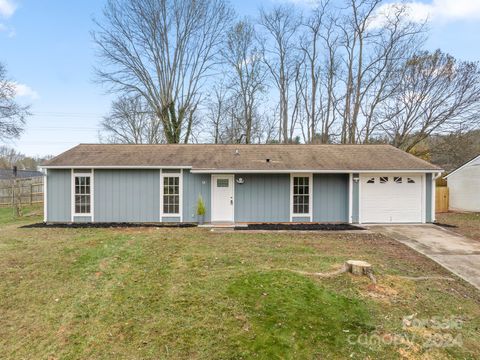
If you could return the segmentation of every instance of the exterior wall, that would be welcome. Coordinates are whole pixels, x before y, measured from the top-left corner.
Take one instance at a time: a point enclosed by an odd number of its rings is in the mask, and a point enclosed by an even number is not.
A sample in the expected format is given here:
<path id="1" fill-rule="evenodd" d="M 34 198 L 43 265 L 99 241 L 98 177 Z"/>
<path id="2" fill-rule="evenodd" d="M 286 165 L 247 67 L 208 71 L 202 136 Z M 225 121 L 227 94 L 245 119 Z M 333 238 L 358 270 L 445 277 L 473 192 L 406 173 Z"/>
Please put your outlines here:
<path id="1" fill-rule="evenodd" d="M 349 174 L 314 174 L 313 181 L 313 222 L 348 222 L 349 206 Z"/>
<path id="2" fill-rule="evenodd" d="M 431 173 L 427 173 L 425 179 L 426 192 L 425 193 L 425 221 L 428 223 L 433 222 L 434 218 L 432 214 L 432 210 L 433 204 L 432 206 L 433 195 L 432 191 L 435 189 L 433 184 L 432 181 L 432 175 Z"/>
<path id="3" fill-rule="evenodd" d="M 311 222 L 310 219 L 310 217 L 297 217 L 293 216 L 292 218 L 292 222 Z"/>
<path id="4" fill-rule="evenodd" d="M 181 221 L 180 217 L 174 217 L 168 216 L 170 217 L 162 217 L 162 222 L 170 223 L 174 223 L 181 222 Z M 184 221 L 187 222 L 189 221 Z"/>
<path id="5" fill-rule="evenodd" d="M 71 169 L 49 169 L 47 173 L 47 215 L 46 222 L 71 222 Z"/>
<path id="6" fill-rule="evenodd" d="M 449 199 L 449 206 L 451 210 L 480 212 L 480 159 L 477 161 L 459 170 L 448 177 Z"/>
<path id="7" fill-rule="evenodd" d="M 205 223 L 211 221 L 211 174 L 193 174 L 188 170 L 183 170 L 183 222 L 197 222 L 197 217 L 196 212 L 198 197 L 201 195 L 205 204 L 206 212 L 204 219 Z"/>
<path id="8" fill-rule="evenodd" d="M 104 170 L 96 169 L 94 175 L 94 210 L 95 222 L 160 222 L 160 171 L 143 169 L 137 170 Z"/>
<path id="9" fill-rule="evenodd" d="M 352 220 L 351 218 L 352 223 L 359 223 L 360 213 L 360 183 L 359 178 L 361 177 L 358 175 L 360 174 L 356 173 L 352 175 L 352 211 L 351 209 L 352 216 Z M 353 179 L 359 179 L 355 182 Z"/>
<path id="10" fill-rule="evenodd" d="M 245 179 L 243 184 L 235 183 L 235 190 L 234 194 L 235 202 L 235 222 L 286 222 L 290 221 L 290 174 L 242 174 L 234 176 L 236 179 L 241 178 Z"/>
<path id="11" fill-rule="evenodd" d="M 74 216 L 73 221 L 73 222 L 78 223 L 87 223 L 92 222 L 92 220 L 90 216 Z"/>

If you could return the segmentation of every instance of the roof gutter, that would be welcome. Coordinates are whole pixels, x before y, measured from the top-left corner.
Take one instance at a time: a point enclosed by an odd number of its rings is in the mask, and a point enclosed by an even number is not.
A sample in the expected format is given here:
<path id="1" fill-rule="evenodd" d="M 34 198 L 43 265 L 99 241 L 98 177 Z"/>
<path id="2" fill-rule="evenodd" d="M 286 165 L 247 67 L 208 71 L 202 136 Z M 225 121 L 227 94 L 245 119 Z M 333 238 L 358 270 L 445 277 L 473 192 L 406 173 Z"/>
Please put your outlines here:
<path id="1" fill-rule="evenodd" d="M 304 169 L 300 170 L 296 169 L 272 170 L 265 169 L 254 169 L 250 170 L 240 169 L 193 169 L 192 166 L 117 166 L 119 165 L 111 166 L 84 166 L 86 165 L 78 166 L 73 165 L 67 166 L 52 166 L 46 165 L 44 166 L 40 166 L 41 169 L 191 169 L 191 173 L 198 174 L 207 174 L 244 173 L 260 173 L 279 174 L 302 173 L 317 173 L 334 174 L 343 173 L 341 174 L 350 173 L 438 173 L 439 175 L 445 170 L 435 169 L 405 169 L 391 170 L 393 169 L 385 170 L 368 170 L 364 169 L 346 170 L 332 170 Z"/>
<path id="2" fill-rule="evenodd" d="M 317 170 L 312 169 L 302 170 L 293 169 L 281 170 L 250 170 L 228 169 L 218 170 L 220 169 L 192 169 L 190 173 L 207 174 L 214 174 L 237 173 L 270 173 L 274 174 L 305 173 L 319 173 L 334 174 L 343 173 L 341 174 L 350 173 L 438 173 L 442 174 L 443 170 L 435 169 L 436 170 L 429 169 L 411 170 L 413 169 L 383 170 Z"/>
<path id="3" fill-rule="evenodd" d="M 43 166 L 42 165 L 38 168 L 45 169 L 191 169 L 191 166 L 117 166 L 119 165 L 111 166 L 84 166 L 86 165 L 78 166 L 74 165 L 64 166 L 51 166 L 47 165 Z"/>

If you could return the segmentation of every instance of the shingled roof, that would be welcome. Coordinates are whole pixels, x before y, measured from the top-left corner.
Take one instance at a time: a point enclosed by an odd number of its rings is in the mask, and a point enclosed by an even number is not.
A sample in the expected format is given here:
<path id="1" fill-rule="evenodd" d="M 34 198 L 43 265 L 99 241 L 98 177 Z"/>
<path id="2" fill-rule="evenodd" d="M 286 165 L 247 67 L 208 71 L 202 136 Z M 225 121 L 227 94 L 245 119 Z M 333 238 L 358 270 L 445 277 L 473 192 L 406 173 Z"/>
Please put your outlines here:
<path id="1" fill-rule="evenodd" d="M 307 170 L 322 171 L 413 170 L 438 171 L 440 168 L 394 147 L 389 145 L 224 145 L 202 144 L 136 145 L 113 144 L 80 144 L 45 163 L 43 167 L 49 168 L 82 167 L 115 167 L 119 168 L 140 167 L 185 167 L 193 170 L 290 171 L 303 171 Z"/>

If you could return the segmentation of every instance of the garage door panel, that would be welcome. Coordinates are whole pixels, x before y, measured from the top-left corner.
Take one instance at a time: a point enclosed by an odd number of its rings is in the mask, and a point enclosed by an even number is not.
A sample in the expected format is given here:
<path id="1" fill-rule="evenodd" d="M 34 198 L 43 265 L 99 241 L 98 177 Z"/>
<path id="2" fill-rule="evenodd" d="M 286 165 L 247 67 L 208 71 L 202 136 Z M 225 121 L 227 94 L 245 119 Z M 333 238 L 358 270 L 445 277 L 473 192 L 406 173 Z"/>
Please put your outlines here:
<path id="1" fill-rule="evenodd" d="M 361 185 L 361 197 L 360 201 L 361 211 L 361 221 L 364 223 L 395 223 L 422 222 L 422 180 L 421 176 L 417 175 L 400 174 L 396 175 L 378 174 L 380 175 L 363 175 L 360 177 Z M 380 183 L 380 177 L 388 178 L 388 182 Z M 394 182 L 394 177 L 402 177 L 401 182 Z M 414 183 L 408 183 L 407 178 L 413 179 Z M 372 177 L 375 183 L 367 183 Z"/>

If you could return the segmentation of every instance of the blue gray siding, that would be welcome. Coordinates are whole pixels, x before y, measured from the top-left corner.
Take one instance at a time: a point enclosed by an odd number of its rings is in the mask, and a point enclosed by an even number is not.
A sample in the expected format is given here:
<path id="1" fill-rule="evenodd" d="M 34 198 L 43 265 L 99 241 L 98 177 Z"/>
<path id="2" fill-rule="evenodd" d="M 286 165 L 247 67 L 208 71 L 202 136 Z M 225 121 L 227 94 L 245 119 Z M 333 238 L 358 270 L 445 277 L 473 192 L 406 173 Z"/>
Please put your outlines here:
<path id="1" fill-rule="evenodd" d="M 243 184 L 235 183 L 235 222 L 288 222 L 290 219 L 290 174 L 242 174 L 236 176 L 236 180 L 240 177 L 245 180 Z"/>
<path id="2" fill-rule="evenodd" d="M 433 222 L 432 215 L 432 190 L 436 189 L 433 189 L 432 174 L 427 172 L 426 177 L 426 216 L 425 218 L 427 223 L 432 222 Z"/>
<path id="3" fill-rule="evenodd" d="M 292 222 L 311 222 L 310 219 L 310 217 L 297 217 L 293 216 L 292 218 Z"/>
<path id="4" fill-rule="evenodd" d="M 73 221 L 73 222 L 78 223 L 87 223 L 92 222 L 92 220 L 90 216 L 74 216 Z"/>
<path id="5" fill-rule="evenodd" d="M 95 222 L 160 222 L 160 174 L 159 170 L 125 170 L 95 170 L 94 177 L 94 182 Z"/>
<path id="6" fill-rule="evenodd" d="M 162 216 L 162 222 L 171 223 L 176 223 L 181 221 L 180 217 L 178 216 L 173 216 L 169 217 L 164 216 L 163 218 Z M 185 220 L 184 220 L 184 222 L 189 222 Z"/>
<path id="7" fill-rule="evenodd" d="M 349 190 L 349 175 L 345 174 L 314 174 L 313 181 L 313 221 L 318 222 L 348 222 Z"/>
<path id="8" fill-rule="evenodd" d="M 205 204 L 206 212 L 204 220 L 209 223 L 211 216 L 211 174 L 193 174 L 188 170 L 184 170 L 183 175 L 183 222 L 196 222 L 197 220 L 196 210 L 198 198 L 201 195 Z"/>
<path id="9" fill-rule="evenodd" d="M 352 222 L 355 223 L 359 223 L 359 218 L 360 198 L 360 189 L 359 191 L 360 182 L 359 180 L 355 182 L 353 178 L 359 179 L 359 175 L 357 172 L 356 174 L 352 174 L 352 181 L 353 181 L 352 186 Z"/>
<path id="10" fill-rule="evenodd" d="M 49 169 L 47 172 L 47 222 L 71 222 L 71 169 Z"/>

